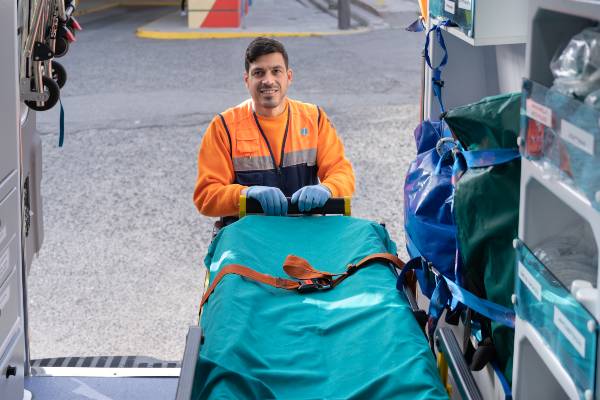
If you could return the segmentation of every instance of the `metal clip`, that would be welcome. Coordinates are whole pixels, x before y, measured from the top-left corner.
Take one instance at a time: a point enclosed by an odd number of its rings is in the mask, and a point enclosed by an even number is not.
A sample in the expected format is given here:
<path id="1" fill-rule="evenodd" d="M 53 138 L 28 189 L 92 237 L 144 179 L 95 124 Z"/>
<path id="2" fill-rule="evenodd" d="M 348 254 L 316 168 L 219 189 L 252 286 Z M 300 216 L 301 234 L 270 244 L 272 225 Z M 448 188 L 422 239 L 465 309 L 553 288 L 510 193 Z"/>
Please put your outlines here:
<path id="1" fill-rule="evenodd" d="M 296 289 L 301 293 L 307 293 L 324 290 L 327 290 L 331 288 L 331 281 L 324 279 L 309 279 L 307 280 L 300 280 L 300 286 Z"/>

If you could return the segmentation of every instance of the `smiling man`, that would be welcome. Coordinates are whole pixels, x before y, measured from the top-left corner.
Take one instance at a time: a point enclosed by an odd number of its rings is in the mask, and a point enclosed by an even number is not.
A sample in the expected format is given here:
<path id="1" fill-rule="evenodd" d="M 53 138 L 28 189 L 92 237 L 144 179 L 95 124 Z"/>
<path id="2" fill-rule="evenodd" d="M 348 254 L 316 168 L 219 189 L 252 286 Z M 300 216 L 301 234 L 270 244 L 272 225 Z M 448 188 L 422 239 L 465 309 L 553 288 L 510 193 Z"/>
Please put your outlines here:
<path id="1" fill-rule="evenodd" d="M 315 105 L 292 100 L 287 97 L 287 90 L 293 79 L 293 71 L 289 68 L 287 51 L 279 41 L 267 38 L 257 38 L 251 42 L 246 51 L 244 81 L 251 96 L 249 100 L 218 115 L 211 122 L 202 140 L 198 158 L 198 175 L 194 193 L 194 202 L 201 213 L 208 216 L 221 217 L 236 216 L 239 211 L 239 199 L 241 194 L 259 200 L 266 215 L 285 215 L 287 211 L 287 195 L 303 212 L 322 206 L 331 197 L 351 196 L 354 191 L 354 175 L 351 164 L 345 156 L 343 145 L 335 129 L 322 109 Z"/>

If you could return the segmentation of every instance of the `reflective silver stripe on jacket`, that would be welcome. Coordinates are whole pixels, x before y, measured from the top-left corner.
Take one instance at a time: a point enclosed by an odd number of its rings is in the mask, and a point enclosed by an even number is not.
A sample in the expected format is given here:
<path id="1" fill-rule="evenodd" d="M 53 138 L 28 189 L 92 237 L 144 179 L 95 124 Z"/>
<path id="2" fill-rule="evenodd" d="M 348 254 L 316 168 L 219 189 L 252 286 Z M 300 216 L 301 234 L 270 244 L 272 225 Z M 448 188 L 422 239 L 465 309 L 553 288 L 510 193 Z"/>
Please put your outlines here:
<path id="1" fill-rule="evenodd" d="M 237 157 L 233 158 L 233 164 L 235 172 L 254 171 L 261 171 L 274 169 L 272 158 L 269 156 L 252 156 L 248 157 Z M 317 150 L 316 149 L 307 149 L 284 154 L 283 163 L 283 167 L 293 166 L 294 165 L 305 164 L 309 166 L 313 166 L 316 165 L 316 158 Z"/>
<path id="2" fill-rule="evenodd" d="M 248 157 L 233 157 L 233 167 L 236 172 L 251 171 L 255 171 L 272 170 L 274 167 L 272 159 L 270 156 L 252 156 Z"/>
<path id="3" fill-rule="evenodd" d="M 316 158 L 317 152 L 316 148 L 301 150 L 284 154 L 283 167 L 291 166 L 301 164 L 307 164 L 308 166 L 312 166 L 316 165 Z"/>

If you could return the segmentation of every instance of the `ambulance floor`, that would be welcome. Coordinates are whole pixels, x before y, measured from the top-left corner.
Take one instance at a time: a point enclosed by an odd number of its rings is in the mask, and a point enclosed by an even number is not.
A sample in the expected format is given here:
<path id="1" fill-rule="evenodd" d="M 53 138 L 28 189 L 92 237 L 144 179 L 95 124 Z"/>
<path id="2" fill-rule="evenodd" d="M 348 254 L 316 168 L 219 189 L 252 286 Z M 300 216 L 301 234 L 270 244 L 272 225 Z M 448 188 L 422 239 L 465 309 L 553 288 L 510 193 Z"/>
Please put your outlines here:
<path id="1" fill-rule="evenodd" d="M 98 400 L 157 400 L 174 399 L 176 394 L 178 378 L 165 378 L 129 377 L 125 378 L 115 377 L 25 377 L 25 388 L 31 392 L 34 400 L 87 400 L 91 399 Z"/>

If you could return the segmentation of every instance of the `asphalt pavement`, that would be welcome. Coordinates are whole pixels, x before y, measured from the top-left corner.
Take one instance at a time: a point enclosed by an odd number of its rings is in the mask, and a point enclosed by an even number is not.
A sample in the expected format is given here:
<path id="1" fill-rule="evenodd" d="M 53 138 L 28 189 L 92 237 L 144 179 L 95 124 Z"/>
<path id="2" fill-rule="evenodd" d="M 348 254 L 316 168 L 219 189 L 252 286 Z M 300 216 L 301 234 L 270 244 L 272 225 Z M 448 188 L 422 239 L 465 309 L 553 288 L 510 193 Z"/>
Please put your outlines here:
<path id="1" fill-rule="evenodd" d="M 33 358 L 96 355 L 145 355 L 173 361 L 181 357 L 188 325 L 195 324 L 204 280 L 203 259 L 210 241 L 212 220 L 199 215 L 192 202 L 197 152 L 205 128 L 215 114 L 248 98 L 242 79 L 244 50 L 251 39 L 168 41 L 136 38 L 135 29 L 173 12 L 173 8 L 118 7 L 80 17 L 83 30 L 62 62 L 70 75 L 61 95 L 65 110 L 66 135 L 64 148 L 57 148 L 58 108 L 38 115 L 38 127 L 43 139 L 43 185 L 45 242 L 29 276 L 31 354 Z M 356 172 L 357 190 L 353 203 L 354 216 L 384 221 L 401 250 L 403 246 L 402 221 L 402 187 L 406 169 L 415 152 L 411 132 L 418 120 L 422 36 L 405 31 L 391 21 L 383 28 L 350 35 L 283 38 L 295 76 L 289 97 L 319 104 L 329 114 L 344 142 Z"/>

